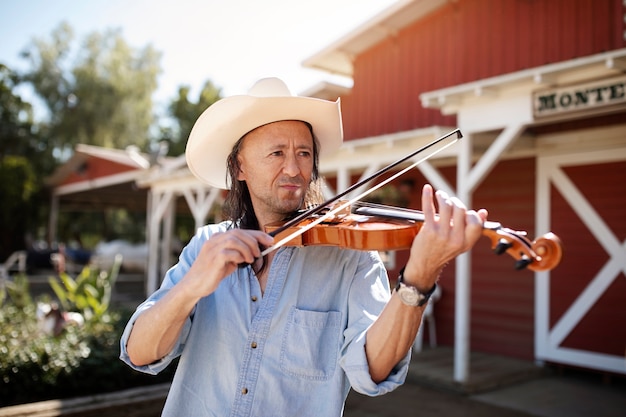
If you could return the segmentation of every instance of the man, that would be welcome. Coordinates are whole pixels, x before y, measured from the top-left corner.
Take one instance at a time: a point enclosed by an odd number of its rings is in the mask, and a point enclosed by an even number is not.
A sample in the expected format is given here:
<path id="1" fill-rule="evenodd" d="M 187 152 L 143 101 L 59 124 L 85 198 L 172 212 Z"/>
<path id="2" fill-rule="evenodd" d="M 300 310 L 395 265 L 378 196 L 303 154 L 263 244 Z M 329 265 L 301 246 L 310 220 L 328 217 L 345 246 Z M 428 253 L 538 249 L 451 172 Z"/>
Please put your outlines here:
<path id="1" fill-rule="evenodd" d="M 270 247 L 274 239 L 262 231 L 265 225 L 285 219 L 314 199 L 314 187 L 318 183 L 317 156 L 338 149 L 343 139 L 339 102 L 292 96 L 282 81 L 272 78 L 258 81 L 248 94 L 219 100 L 201 115 L 191 133 L 185 154 L 190 170 L 209 185 L 231 190 L 225 204 L 228 221 L 201 228 L 181 253 L 179 262 L 167 272 L 161 288 L 139 307 L 128 324 L 121 341 L 121 358 L 134 368 L 145 372 L 158 373 L 180 354 L 180 362 L 162 415 L 175 416 L 340 416 L 350 387 L 371 397 L 391 391 L 404 382 L 409 363 L 410 349 L 417 333 L 425 303 L 446 263 L 472 246 L 480 236 L 487 212 L 468 211 L 459 200 L 424 185 L 422 199 L 425 221 L 410 250 L 410 257 L 402 276 L 402 287 L 391 296 L 385 269 L 377 253 L 326 246 L 282 247 L 261 257 L 262 248 Z M 440 209 L 435 217 L 435 203 Z"/>

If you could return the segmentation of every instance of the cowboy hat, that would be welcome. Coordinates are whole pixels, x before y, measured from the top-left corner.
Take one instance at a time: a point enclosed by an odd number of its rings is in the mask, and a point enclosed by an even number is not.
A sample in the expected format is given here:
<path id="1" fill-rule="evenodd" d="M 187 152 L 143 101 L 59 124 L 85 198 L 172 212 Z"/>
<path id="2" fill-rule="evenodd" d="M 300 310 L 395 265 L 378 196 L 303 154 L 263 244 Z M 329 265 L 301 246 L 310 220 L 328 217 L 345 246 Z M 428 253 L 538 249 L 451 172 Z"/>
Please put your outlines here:
<path id="1" fill-rule="evenodd" d="M 283 81 L 277 78 L 265 78 L 258 81 L 252 86 L 247 95 L 238 95 L 225 98 L 214 103 L 201 114 L 191 131 L 186 148 L 186 160 L 190 170 L 200 180 L 212 186 L 227 190 L 231 187 L 227 182 L 227 158 L 236 142 L 246 134 L 258 127 L 274 122 L 288 120 L 300 120 L 309 123 L 320 145 L 320 155 L 331 153 L 339 148 L 343 140 L 343 133 L 339 98 L 336 102 L 307 97 L 293 96 Z"/>

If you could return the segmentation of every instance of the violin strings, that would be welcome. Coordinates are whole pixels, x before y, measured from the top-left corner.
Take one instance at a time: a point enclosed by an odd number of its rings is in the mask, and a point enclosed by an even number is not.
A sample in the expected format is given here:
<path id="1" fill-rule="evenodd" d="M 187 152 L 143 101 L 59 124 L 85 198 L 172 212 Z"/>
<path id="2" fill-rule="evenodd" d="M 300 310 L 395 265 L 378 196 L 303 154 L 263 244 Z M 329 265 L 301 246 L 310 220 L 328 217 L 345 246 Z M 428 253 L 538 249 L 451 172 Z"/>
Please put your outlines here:
<path id="1" fill-rule="evenodd" d="M 367 190 L 334 208 L 307 225 L 302 227 L 275 243 L 261 252 L 261 257 L 281 247 L 294 238 L 301 235 L 325 220 L 336 214 L 360 200 L 365 196 L 382 187 L 415 167 L 424 161 L 456 143 L 462 136 L 456 129 L 457 137 L 450 140 L 451 134 L 446 135 L 433 142 L 420 150 L 417 153 L 428 150 L 422 157 L 405 168 L 397 172 L 388 178 Z M 434 145 L 439 145 L 439 148 L 429 149 Z M 449 142 L 441 144 L 446 138 Z"/>
<path id="2" fill-rule="evenodd" d="M 364 207 L 380 209 L 387 209 L 395 211 L 408 213 L 415 214 L 419 214 L 423 213 L 419 210 L 402 207 L 390 206 L 382 204 L 368 202 L 358 201 L 353 204 L 354 208 Z"/>

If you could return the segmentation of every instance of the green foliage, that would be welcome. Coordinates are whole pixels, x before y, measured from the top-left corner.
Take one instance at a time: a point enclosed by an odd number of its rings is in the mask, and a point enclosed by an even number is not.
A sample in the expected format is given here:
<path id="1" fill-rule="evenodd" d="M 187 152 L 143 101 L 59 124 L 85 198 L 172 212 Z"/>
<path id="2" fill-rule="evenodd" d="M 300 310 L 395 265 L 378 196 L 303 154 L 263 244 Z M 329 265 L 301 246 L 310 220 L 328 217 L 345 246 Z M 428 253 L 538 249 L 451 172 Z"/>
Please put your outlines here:
<path id="1" fill-rule="evenodd" d="M 37 303 L 29 295 L 28 280 L 25 276 L 17 276 L 4 287 L 0 286 L 0 298 L 5 300 L 0 306 L 0 407 L 36 401 L 74 397 L 100 393 L 163 382 L 170 381 L 175 367 L 156 377 L 142 374 L 134 371 L 119 360 L 119 342 L 123 328 L 131 313 L 110 310 L 102 311 L 89 301 L 78 301 L 74 304 L 68 300 L 78 300 L 82 297 L 98 301 L 100 308 L 108 304 L 108 291 L 96 288 L 104 278 L 100 273 L 91 272 L 73 279 L 68 276 L 64 281 L 70 288 L 60 289 L 68 305 L 85 306 L 83 312 L 94 312 L 84 325 L 66 325 L 62 333 L 56 336 L 44 333 L 37 317 Z M 110 286 L 112 274 L 107 274 Z M 98 316 L 94 311 L 101 311 Z"/>
<path id="2" fill-rule="evenodd" d="M 71 326 L 67 327 L 62 337 L 45 336 L 40 331 L 36 317 L 36 304 L 31 303 L 21 308 L 14 304 L 7 303 L 0 310 L 0 320 L 2 327 L 0 334 L 0 406 L 9 404 L 9 401 L 16 403 L 27 401 L 29 397 L 40 398 L 46 395 L 47 391 L 55 392 L 60 391 L 55 386 L 58 380 L 70 374 L 91 352 L 87 336 L 81 332 L 80 328 Z"/>
<path id="3" fill-rule="evenodd" d="M 178 91 L 178 96 L 171 103 L 169 107 L 169 112 L 172 118 L 176 121 L 177 127 L 176 131 L 164 129 L 161 133 L 162 139 L 170 141 L 170 154 L 176 156 L 183 154 L 185 149 L 188 137 L 195 122 L 202 113 L 206 109 L 221 98 L 221 90 L 214 85 L 211 81 L 207 81 L 203 87 L 196 101 L 192 101 L 189 97 L 191 89 L 187 86 L 181 86 Z"/>
<path id="4" fill-rule="evenodd" d="M 32 298 L 29 292 L 29 284 L 27 276 L 24 274 L 18 274 L 14 276 L 12 281 L 0 282 L 0 306 L 1 308 L 8 296 L 12 301 L 14 306 L 18 308 L 25 308 L 33 303 Z"/>
<path id="5" fill-rule="evenodd" d="M 4 65 L 0 63 L 0 158 L 6 155 L 18 155 L 28 157 L 37 157 L 36 150 L 40 152 L 38 140 L 34 123 L 34 118 L 32 105 L 21 98 L 15 91 L 20 82 L 20 77 L 13 71 Z"/>
<path id="6" fill-rule="evenodd" d="M 0 184 L 0 242 L 0 261 L 3 261 L 15 251 L 25 249 L 25 237 L 28 231 L 34 229 L 39 219 L 45 218 L 45 201 L 49 201 L 42 191 L 43 177 L 53 169 L 54 163 L 48 143 L 42 139 L 40 133 L 46 127 L 42 125 L 36 125 L 34 121 L 32 105 L 21 98 L 16 92 L 22 80 L 17 74 L 0 63 L 0 176 L 3 180 Z"/>
<path id="7" fill-rule="evenodd" d="M 12 216 L 16 214 L 23 203 L 28 202 L 38 187 L 36 180 L 35 174 L 27 158 L 19 156 L 5 156 L 0 162 L 0 177 L 4 179 L 1 183 L 3 199 L 6 200 L 2 206 L 2 216 Z"/>
<path id="8" fill-rule="evenodd" d="M 104 271 L 98 271 L 87 266 L 81 272 L 76 279 L 72 278 L 68 273 L 60 273 L 59 278 L 51 277 L 49 283 L 54 292 L 65 311 L 73 311 L 81 313 L 87 322 L 90 323 L 101 319 L 108 310 L 110 304 L 112 288 L 117 278 L 122 261 L 122 257 L 118 254 L 115 259 L 114 265 L 111 273 Z"/>
<path id="9" fill-rule="evenodd" d="M 30 162 L 26 157 L 8 155 L 0 158 L 0 195 L 2 196 L 0 204 L 0 261 L 6 259 L 13 251 L 23 248 L 25 231 L 32 222 L 36 214 L 34 205 L 36 193 L 39 189 L 39 184 Z M 20 242 L 15 240 L 20 238 Z"/>

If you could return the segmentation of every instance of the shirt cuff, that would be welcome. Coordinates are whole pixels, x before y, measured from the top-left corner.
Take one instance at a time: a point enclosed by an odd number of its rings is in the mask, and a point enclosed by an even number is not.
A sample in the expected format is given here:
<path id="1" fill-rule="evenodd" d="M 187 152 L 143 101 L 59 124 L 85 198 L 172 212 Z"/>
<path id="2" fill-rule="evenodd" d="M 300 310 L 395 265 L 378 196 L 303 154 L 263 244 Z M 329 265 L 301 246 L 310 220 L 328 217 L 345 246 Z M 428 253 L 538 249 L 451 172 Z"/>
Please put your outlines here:
<path id="1" fill-rule="evenodd" d="M 120 354 L 119 358 L 129 366 L 138 371 L 149 374 L 155 375 L 162 371 L 175 359 L 181 354 L 184 346 L 182 341 L 186 340 L 191 328 L 191 319 L 187 318 L 177 342 L 173 349 L 165 356 L 159 360 L 150 364 L 141 366 L 134 365 L 130 360 L 127 350 L 127 342 L 135 322 L 141 313 L 150 308 L 155 302 L 153 299 L 140 305 L 130 319 L 125 328 L 120 340 Z"/>
<path id="2" fill-rule="evenodd" d="M 405 356 L 392 370 L 386 379 L 378 383 L 373 381 L 369 372 L 369 368 L 365 351 L 365 331 L 360 338 L 353 340 L 348 348 L 348 352 L 342 357 L 342 366 L 346 373 L 350 381 L 352 388 L 358 393 L 369 396 L 377 396 L 385 394 L 394 390 L 400 386 L 405 382 L 411 357 L 411 352 L 410 348 Z"/>

